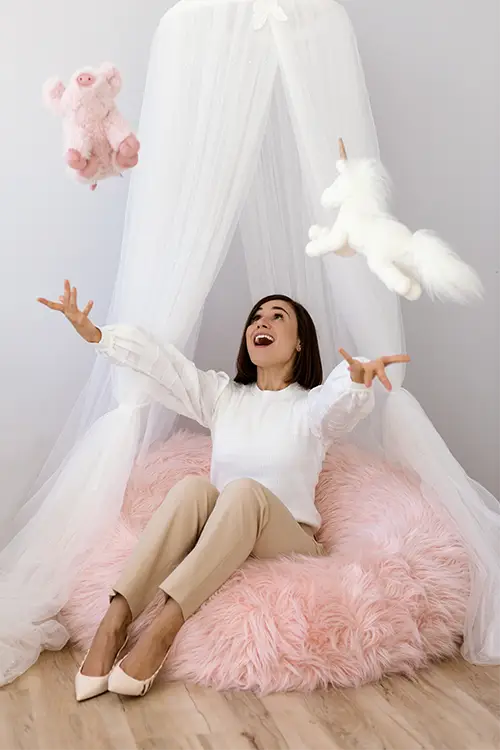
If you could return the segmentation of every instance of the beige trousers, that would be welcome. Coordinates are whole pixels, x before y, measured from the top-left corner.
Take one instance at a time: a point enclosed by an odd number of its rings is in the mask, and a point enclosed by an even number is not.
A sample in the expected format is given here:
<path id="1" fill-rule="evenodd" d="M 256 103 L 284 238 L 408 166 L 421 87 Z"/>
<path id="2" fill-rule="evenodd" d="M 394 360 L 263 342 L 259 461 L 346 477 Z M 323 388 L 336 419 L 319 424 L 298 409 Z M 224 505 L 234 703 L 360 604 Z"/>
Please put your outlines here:
<path id="1" fill-rule="evenodd" d="M 186 620 L 232 575 L 250 555 L 259 558 L 270 558 L 295 553 L 317 556 L 323 554 L 323 548 L 314 538 L 312 529 L 297 522 L 283 504 L 267 489 L 253 480 L 240 480 L 230 483 L 221 493 L 206 480 L 199 477 L 188 477 L 174 487 L 149 522 L 114 589 L 127 600 L 134 618 L 143 610 L 155 595 L 158 587 L 179 604 Z"/>

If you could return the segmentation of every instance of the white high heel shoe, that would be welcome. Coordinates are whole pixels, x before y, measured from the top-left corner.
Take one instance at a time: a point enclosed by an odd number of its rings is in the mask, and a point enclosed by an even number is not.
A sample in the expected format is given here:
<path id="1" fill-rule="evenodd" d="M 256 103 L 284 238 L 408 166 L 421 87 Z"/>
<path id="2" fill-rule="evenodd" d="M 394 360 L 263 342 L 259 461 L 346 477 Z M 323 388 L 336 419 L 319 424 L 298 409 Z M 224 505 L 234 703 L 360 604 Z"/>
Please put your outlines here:
<path id="1" fill-rule="evenodd" d="M 152 676 L 144 680 L 138 680 L 125 673 L 121 667 L 122 663 L 126 657 L 123 657 L 113 668 L 109 677 L 108 686 L 109 692 L 127 696 L 138 697 L 144 696 L 151 688 L 157 676 L 163 667 L 168 656 L 168 651 L 160 665 Z"/>
<path id="2" fill-rule="evenodd" d="M 105 675 L 101 676 L 88 676 L 82 674 L 82 670 L 89 652 L 88 651 L 75 677 L 75 697 L 78 702 L 84 701 L 102 694 L 108 691 L 108 683 L 112 670 Z M 127 636 L 115 659 L 115 664 L 124 649 L 129 639 Z"/>

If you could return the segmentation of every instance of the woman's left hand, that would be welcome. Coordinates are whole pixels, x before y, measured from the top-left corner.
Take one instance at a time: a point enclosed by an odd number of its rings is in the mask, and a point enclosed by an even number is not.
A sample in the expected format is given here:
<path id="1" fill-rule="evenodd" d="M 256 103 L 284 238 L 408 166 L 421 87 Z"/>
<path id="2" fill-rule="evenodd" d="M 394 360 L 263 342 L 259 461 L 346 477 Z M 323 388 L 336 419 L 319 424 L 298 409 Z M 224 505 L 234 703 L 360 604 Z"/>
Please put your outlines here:
<path id="1" fill-rule="evenodd" d="M 392 364 L 411 362 L 409 355 L 400 355 L 384 356 L 372 361 L 363 363 L 353 358 L 344 349 L 339 349 L 340 353 L 344 359 L 348 362 L 352 381 L 356 383 L 363 384 L 367 387 L 371 387 L 374 379 L 378 378 L 387 391 L 392 391 L 392 385 L 386 374 L 386 367 Z"/>

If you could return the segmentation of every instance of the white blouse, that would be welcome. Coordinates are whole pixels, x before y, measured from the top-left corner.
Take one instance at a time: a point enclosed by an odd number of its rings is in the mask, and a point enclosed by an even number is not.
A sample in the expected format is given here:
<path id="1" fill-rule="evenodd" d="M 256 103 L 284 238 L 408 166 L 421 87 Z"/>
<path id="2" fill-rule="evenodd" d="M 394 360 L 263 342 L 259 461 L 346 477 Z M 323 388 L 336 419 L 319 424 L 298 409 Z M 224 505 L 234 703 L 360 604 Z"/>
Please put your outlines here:
<path id="1" fill-rule="evenodd" d="M 118 365 L 125 365 L 149 377 L 154 387 L 152 393 L 156 400 L 175 412 L 193 419 L 211 431 L 213 446 L 211 469 L 211 481 L 221 492 L 230 481 L 245 478 L 254 479 L 268 488 L 284 503 L 297 521 L 318 528 L 321 520 L 314 504 L 315 489 L 327 449 L 337 432 L 351 429 L 372 410 L 374 403 L 373 390 L 352 382 L 345 362 L 334 369 L 323 385 L 307 391 L 295 383 L 280 391 L 262 391 L 256 384 L 247 386 L 237 384 L 225 373 L 200 370 L 172 345 L 161 345 L 140 329 L 122 325 L 115 325 L 102 328 L 102 338 L 95 348 Z"/>

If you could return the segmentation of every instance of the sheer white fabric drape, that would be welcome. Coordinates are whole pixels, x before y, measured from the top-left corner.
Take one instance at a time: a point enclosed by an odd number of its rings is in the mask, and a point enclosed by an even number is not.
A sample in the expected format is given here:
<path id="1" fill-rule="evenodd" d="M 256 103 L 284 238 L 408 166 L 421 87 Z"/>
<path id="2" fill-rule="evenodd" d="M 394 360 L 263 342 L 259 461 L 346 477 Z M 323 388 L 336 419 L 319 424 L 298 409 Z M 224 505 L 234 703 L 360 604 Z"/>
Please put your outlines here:
<path id="1" fill-rule="evenodd" d="M 471 594 L 468 604 L 462 653 L 467 660 L 479 664 L 500 664 L 500 513 L 498 501 L 482 486 L 470 479 L 451 453 L 416 400 L 406 390 L 402 389 L 387 400 L 384 429 L 384 447 L 388 458 L 416 472 L 422 480 L 422 489 L 429 502 L 445 508 L 456 524 L 468 546 L 471 557 Z"/>
<path id="2" fill-rule="evenodd" d="M 242 4 L 204 4 L 194 13 L 179 5 L 167 15 L 159 27 L 153 46 L 141 121 L 142 161 L 132 180 L 120 267 L 109 320 L 139 324 L 183 349 L 195 343 L 197 322 L 218 269 L 224 260 L 254 169 L 264 131 L 277 60 L 267 29 L 258 37 L 253 30 L 249 8 Z M 9 682 L 35 662 L 41 650 L 62 648 L 69 634 L 54 618 L 66 601 L 76 573 L 88 551 L 108 533 L 119 512 L 128 476 L 142 436 L 159 430 L 158 424 L 150 431 L 149 386 L 141 376 L 121 370 L 114 373 L 111 388 L 108 370 L 100 361 L 56 451 L 57 459 L 66 452 L 63 465 L 54 470 L 54 457 L 50 458 L 42 477 L 45 482 L 9 526 L 0 555 L 0 685 Z M 161 425 L 166 431 L 173 422 L 173 415 L 164 415 Z"/>
<path id="3" fill-rule="evenodd" d="M 401 388 L 405 369 L 401 367 L 392 377 L 397 390 L 379 405 L 382 423 L 382 444 L 387 457 L 416 472 L 421 477 L 423 489 L 429 501 L 445 508 L 459 528 L 471 554 L 471 592 L 464 632 L 463 656 L 476 663 L 500 663 L 500 505 L 487 491 L 468 477 L 448 449 L 414 398 Z M 302 10 L 296 14 L 288 13 L 289 23 L 273 26 L 295 128 L 297 143 L 304 170 L 317 196 L 331 181 L 337 154 L 336 136 L 343 135 L 348 142 L 351 155 L 376 155 L 376 146 L 362 72 L 351 27 L 340 5 L 317 3 L 315 40 L 300 31 L 303 21 Z M 330 256 L 326 261 L 326 272 L 335 304 L 342 312 L 358 351 L 370 357 L 385 352 L 400 352 L 405 346 L 398 299 L 387 292 L 358 257 L 355 269 L 352 260 Z M 330 90 L 336 90 L 335 104 L 340 103 L 340 114 L 335 111 Z"/>
<path id="4" fill-rule="evenodd" d="M 181 0 L 161 23 L 154 41 L 141 121 L 142 160 L 132 179 L 120 268 L 108 321 L 140 325 L 191 355 L 204 302 L 224 259 L 239 219 L 252 295 L 279 291 L 299 297 L 317 320 L 326 367 L 333 366 L 339 344 L 367 357 L 405 349 L 398 302 L 368 270 L 362 259 L 327 258 L 317 262 L 304 256 L 307 230 L 312 221 L 324 222 L 318 198 L 335 173 L 336 139 L 342 134 L 352 155 L 377 155 L 377 143 L 354 36 L 344 9 L 332 0 L 229 0 Z M 0 556 L 0 685 L 28 669 L 43 648 L 61 648 L 68 635 L 54 617 L 64 604 L 78 569 L 88 551 L 108 533 L 119 512 L 126 482 L 139 447 L 146 449 L 151 438 L 172 428 L 173 415 L 151 407 L 151 389 L 141 376 L 120 369 L 111 376 L 107 364 L 99 362 L 32 494 L 4 533 Z M 454 519 L 470 547 L 474 583 L 466 626 L 464 655 L 478 662 L 500 661 L 498 540 L 500 527 L 497 502 L 465 475 L 412 397 L 400 388 L 405 373 L 402 367 L 391 376 L 397 387 L 391 397 L 378 399 L 378 438 L 388 456 L 417 472 Z"/>

